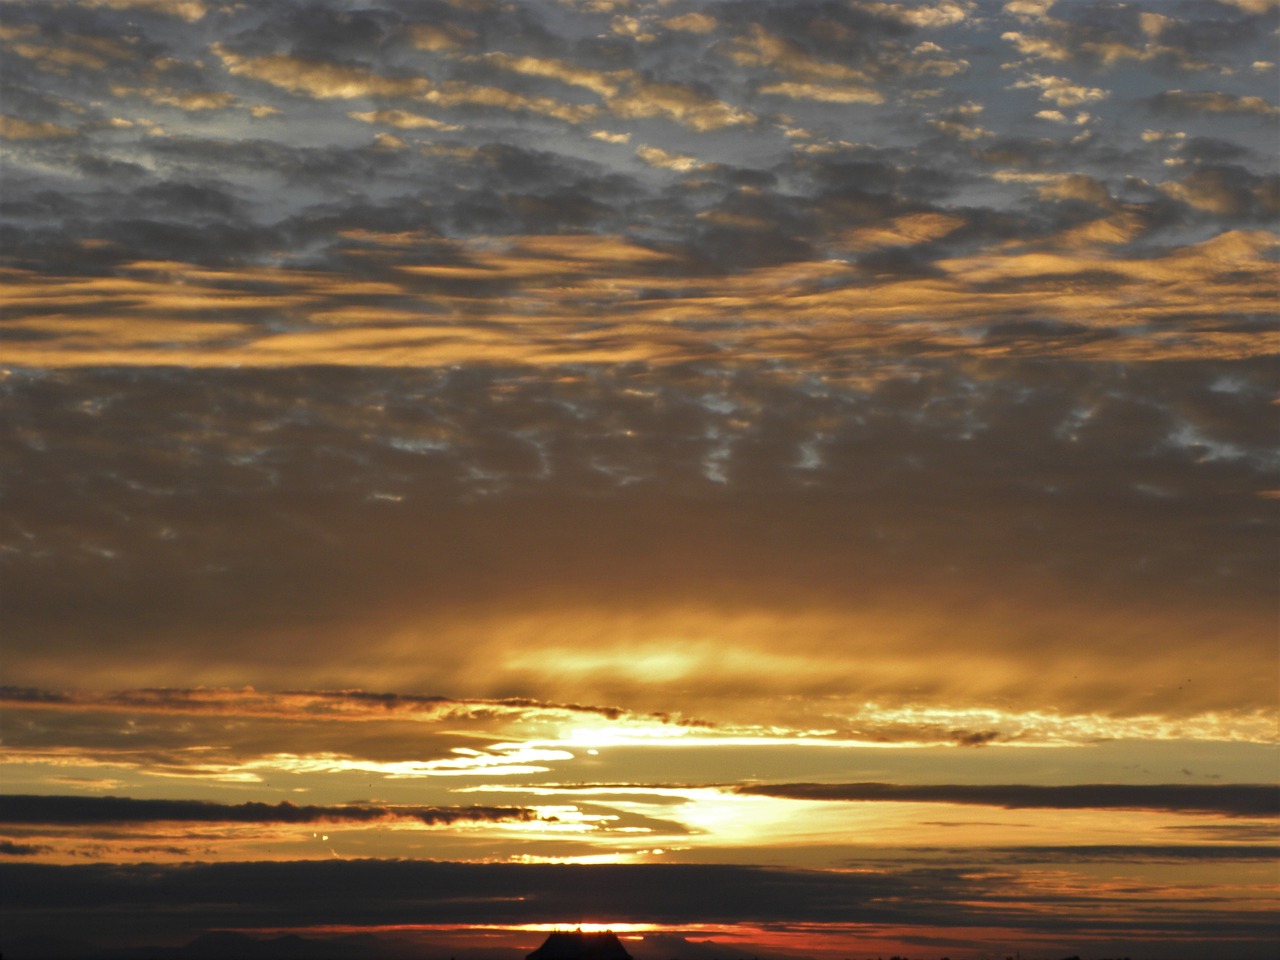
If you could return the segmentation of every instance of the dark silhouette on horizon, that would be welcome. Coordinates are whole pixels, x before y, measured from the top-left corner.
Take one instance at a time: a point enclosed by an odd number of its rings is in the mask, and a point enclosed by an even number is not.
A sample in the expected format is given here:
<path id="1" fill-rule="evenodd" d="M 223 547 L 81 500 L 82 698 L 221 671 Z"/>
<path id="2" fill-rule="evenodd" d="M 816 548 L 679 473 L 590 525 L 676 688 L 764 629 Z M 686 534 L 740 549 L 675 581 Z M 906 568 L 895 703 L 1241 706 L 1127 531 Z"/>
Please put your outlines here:
<path id="1" fill-rule="evenodd" d="M 576 931 L 570 932 L 552 932 L 541 946 L 527 956 L 527 960 L 633 960 L 613 931 L 595 932 Z"/>

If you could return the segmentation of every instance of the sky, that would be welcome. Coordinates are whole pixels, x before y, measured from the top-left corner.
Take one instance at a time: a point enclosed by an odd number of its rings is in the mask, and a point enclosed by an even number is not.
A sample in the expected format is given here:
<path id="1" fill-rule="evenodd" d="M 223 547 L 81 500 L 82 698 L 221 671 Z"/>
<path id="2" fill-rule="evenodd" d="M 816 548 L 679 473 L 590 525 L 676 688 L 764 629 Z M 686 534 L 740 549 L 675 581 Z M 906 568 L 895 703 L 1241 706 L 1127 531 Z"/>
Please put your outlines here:
<path id="1" fill-rule="evenodd" d="M 334 956 L 517 960 L 555 929 L 615 929 L 638 960 L 912 957 L 1271 957 L 1280 877 L 1275 416 L 1280 10 L 1275 0 L 527 0 L 3 0 L 0 4 L 0 623 L 0 855 L 6 956 L 162 948 L 294 935 Z"/>

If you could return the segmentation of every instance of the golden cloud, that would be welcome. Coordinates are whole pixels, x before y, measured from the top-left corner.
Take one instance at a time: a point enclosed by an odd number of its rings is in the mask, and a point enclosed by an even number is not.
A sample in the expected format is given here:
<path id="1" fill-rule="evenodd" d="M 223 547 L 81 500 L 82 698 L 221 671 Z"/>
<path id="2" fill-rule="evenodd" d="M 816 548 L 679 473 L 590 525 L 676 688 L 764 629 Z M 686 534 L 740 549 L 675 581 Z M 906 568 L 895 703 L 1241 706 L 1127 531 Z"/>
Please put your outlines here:
<path id="1" fill-rule="evenodd" d="M 1236 113 L 1253 114 L 1270 117 L 1280 115 L 1280 108 L 1259 96 L 1243 96 L 1213 91 L 1201 91 L 1189 92 L 1176 89 L 1156 95 L 1152 105 L 1158 110 L 1170 112 Z"/>
<path id="2" fill-rule="evenodd" d="M 1065 78 L 1030 74 L 1028 79 L 1014 83 L 1011 89 L 1039 89 L 1040 98 L 1054 103 L 1059 107 L 1077 106 L 1088 102 L 1101 100 L 1109 97 L 1110 91 L 1078 85 Z"/>
<path id="3" fill-rule="evenodd" d="M 708 14 L 697 12 L 692 12 L 661 21 L 662 25 L 672 30 L 704 34 L 714 31 L 718 25 L 716 19 Z"/>
<path id="4" fill-rule="evenodd" d="M 878 248 L 916 244 L 931 241 L 948 235 L 965 225 L 966 221 L 960 217 L 939 213 L 923 213 L 903 216 L 881 225 L 854 228 L 842 234 L 839 239 L 842 248 L 854 251 L 864 251 Z"/>
<path id="5" fill-rule="evenodd" d="M 424 94 L 421 99 L 441 107 L 473 106 L 497 108 L 517 112 L 526 112 L 547 116 L 574 124 L 582 123 L 594 117 L 600 112 L 600 108 L 591 104 L 570 104 L 550 97 L 521 95 L 498 87 L 476 86 L 459 82 L 448 82 Z"/>
<path id="6" fill-rule="evenodd" d="M 44 139 L 68 137 L 76 135 L 76 130 L 50 122 L 38 121 L 30 121 L 20 118 L 0 114 L 0 138 L 10 140 Z"/>
<path id="7" fill-rule="evenodd" d="M 414 24 L 409 27 L 409 34 L 412 44 L 419 49 L 435 52 L 458 50 L 477 38 L 475 32 L 456 24 Z"/>
<path id="8" fill-rule="evenodd" d="M 917 28 L 934 28 L 954 25 L 965 21 L 973 10 L 973 4 L 967 0 L 935 0 L 916 5 L 886 2 L 866 2 L 862 0 L 858 5 L 867 10 Z"/>
<path id="9" fill-rule="evenodd" d="M 1038 193 L 1042 198 L 1057 200 L 1077 200 L 1100 205 L 1110 202 L 1110 195 L 1106 185 L 1092 177 L 1082 174 L 1070 174 L 1053 181 L 1039 188 Z"/>
<path id="10" fill-rule="evenodd" d="M 208 5 L 202 0 L 80 0 L 84 5 L 92 7 L 105 7 L 118 10 L 137 9 L 174 16 L 189 22 L 194 22 L 203 18 L 208 13 Z"/>
<path id="11" fill-rule="evenodd" d="M 632 71 L 619 71 L 611 73 L 603 73 L 585 68 L 562 60 L 517 56 L 500 52 L 491 52 L 479 58 L 485 62 L 516 73 L 553 79 L 569 85 L 580 86 L 607 98 L 615 95 L 624 83 L 634 80 L 636 76 Z"/>
<path id="12" fill-rule="evenodd" d="M 346 115 L 366 123 L 387 125 L 402 129 L 430 129 L 445 132 L 457 131 L 463 129 L 461 125 L 449 124 L 432 118 L 398 109 L 381 109 L 365 112 L 351 112 Z"/>
<path id="13" fill-rule="evenodd" d="M 68 47 L 50 47 L 24 43 L 12 45 L 11 50 L 20 56 L 37 62 L 41 68 L 64 74 L 72 67 L 94 70 L 104 70 L 108 65 L 108 60 L 96 53 L 87 50 Z"/>
<path id="14" fill-rule="evenodd" d="M 754 124 L 757 118 L 750 112 L 740 109 L 683 85 L 668 83 L 637 83 L 625 94 L 609 99 L 606 105 L 615 116 L 629 119 L 658 117 L 669 119 L 700 132 L 733 126 Z"/>
<path id="15" fill-rule="evenodd" d="M 10 270 L 4 292 L 12 327 L 40 335 L 6 344 L 7 362 L 55 366 L 100 362 L 277 365 L 297 363 L 429 364 L 484 359 L 533 364 L 630 358 L 658 362 L 697 358 L 710 347 L 693 325 L 725 323 L 737 350 L 744 356 L 808 358 L 835 345 L 927 344 L 935 351 L 983 356 L 994 350 L 1095 359 L 1262 356 L 1275 348 L 1275 337 L 1253 332 L 1198 332 L 1198 323 L 1219 327 L 1224 316 L 1266 313 L 1274 307 L 1273 236 L 1266 231 L 1237 231 L 1156 257 L 1119 258 L 1107 246 L 1142 231 L 1140 222 L 1125 217 L 1084 226 L 1060 238 L 1057 252 L 1003 244 L 935 263 L 939 276 L 868 279 L 856 266 L 839 260 L 762 267 L 728 276 L 671 277 L 676 255 L 597 235 L 521 237 L 456 245 L 457 263 L 399 265 L 400 281 L 381 280 L 371 288 L 377 296 L 398 296 L 395 312 L 430 305 L 420 325 L 367 307 L 368 286 L 332 274 L 274 269 L 219 271 L 178 264 L 137 264 L 132 277 L 51 278 Z M 1039 341 L 995 347 L 976 344 L 965 329 L 1003 314 L 1027 312 L 1093 329 L 1110 329 L 1113 336 L 1073 344 Z M 924 214 L 856 230 L 831 242 L 853 251 L 925 241 L 957 230 L 960 218 Z M 1101 185 L 1072 175 L 1038 175 L 1052 195 L 1106 202 Z M 267 331 L 247 319 L 263 309 L 304 318 L 312 312 L 326 317 L 325 327 Z M 571 324 L 597 320 L 606 302 L 614 322 L 592 336 L 566 336 Z M 686 159 L 665 152 L 649 154 L 648 162 L 682 164 Z M 476 326 L 473 314 L 482 303 L 490 322 Z M 1091 235 L 1100 242 L 1096 250 L 1080 246 Z M 1210 284 L 1216 292 L 1211 303 L 1202 294 Z"/>
<path id="16" fill-rule="evenodd" d="M 748 35 L 736 39 L 725 50 L 725 55 L 742 67 L 768 66 L 795 77 L 812 80 L 868 82 L 868 76 L 863 71 L 835 62 L 818 60 L 798 47 L 768 32 L 758 25 L 753 25 Z"/>
<path id="17" fill-rule="evenodd" d="M 837 87 L 807 83 L 785 82 L 760 87 L 758 93 L 766 95 L 775 95 L 795 99 L 834 103 L 860 103 L 879 104 L 884 102 L 884 96 L 873 89 L 853 86 Z"/>
<path id="18" fill-rule="evenodd" d="M 363 67 L 301 58 L 286 54 L 271 54 L 260 57 L 245 57 L 229 50 L 222 43 L 214 43 L 211 48 L 232 75 L 248 77 L 295 93 L 318 99 L 352 99 L 364 97 L 422 96 L 431 88 L 430 81 L 422 77 L 391 77 L 375 73 Z"/>
<path id="19" fill-rule="evenodd" d="M 704 166 L 702 162 L 691 156 L 674 154 L 654 146 L 642 145 L 636 149 L 636 155 L 652 166 L 670 169 L 680 172 L 688 172 Z"/>
<path id="20" fill-rule="evenodd" d="M 174 106 L 189 112 L 196 112 L 223 109 L 236 103 L 238 98 L 226 91 L 180 91 L 169 88 L 148 87 L 142 88 L 116 85 L 111 87 L 111 91 L 114 96 L 121 97 L 136 95 L 156 105 Z"/>

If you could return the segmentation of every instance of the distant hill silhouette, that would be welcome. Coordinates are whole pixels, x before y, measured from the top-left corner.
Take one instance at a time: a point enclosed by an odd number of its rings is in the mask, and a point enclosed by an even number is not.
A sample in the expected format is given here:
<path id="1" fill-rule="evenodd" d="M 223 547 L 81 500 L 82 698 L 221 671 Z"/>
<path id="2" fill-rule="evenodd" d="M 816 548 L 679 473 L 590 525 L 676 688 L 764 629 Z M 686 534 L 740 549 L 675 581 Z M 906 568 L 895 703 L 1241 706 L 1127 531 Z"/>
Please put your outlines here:
<path id="1" fill-rule="evenodd" d="M 527 960 L 632 960 L 630 955 L 612 931 L 596 932 L 578 931 L 551 933 L 540 947 L 528 955 Z"/>

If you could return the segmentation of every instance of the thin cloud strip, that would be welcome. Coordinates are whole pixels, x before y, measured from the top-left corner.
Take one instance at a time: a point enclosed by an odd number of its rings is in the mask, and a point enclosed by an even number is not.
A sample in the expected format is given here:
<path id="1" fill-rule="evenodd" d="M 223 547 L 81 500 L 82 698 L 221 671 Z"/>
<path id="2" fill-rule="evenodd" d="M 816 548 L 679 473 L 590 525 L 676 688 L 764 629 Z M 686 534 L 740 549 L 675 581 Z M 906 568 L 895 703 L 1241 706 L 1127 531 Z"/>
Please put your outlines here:
<path id="1" fill-rule="evenodd" d="M 504 716 L 527 718 L 540 716 L 562 718 L 580 714 L 596 714 L 613 720 L 626 716 L 626 712 L 617 707 L 543 702 L 529 698 L 465 699 L 358 690 L 272 691 L 224 688 L 154 688 L 95 694 L 0 686 L 0 702 L 12 707 L 82 710 L 142 711 L 172 714 L 225 714 L 315 721 L 410 720 L 436 721 Z M 651 716 L 643 719 L 667 722 L 671 718 Z"/>
<path id="2" fill-rule="evenodd" d="M 476 822 L 530 821 L 538 815 L 534 811 L 520 807 L 492 807 L 476 806 L 451 808 L 361 804 L 334 806 L 298 805 L 285 801 L 274 804 L 255 802 L 228 804 L 207 801 L 40 795 L 2 794 L 0 798 L 0 824 L 77 826 L 100 824 L 135 824 L 163 822 L 267 824 L 328 824 L 409 821 L 430 825 Z"/>

